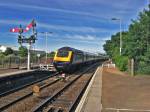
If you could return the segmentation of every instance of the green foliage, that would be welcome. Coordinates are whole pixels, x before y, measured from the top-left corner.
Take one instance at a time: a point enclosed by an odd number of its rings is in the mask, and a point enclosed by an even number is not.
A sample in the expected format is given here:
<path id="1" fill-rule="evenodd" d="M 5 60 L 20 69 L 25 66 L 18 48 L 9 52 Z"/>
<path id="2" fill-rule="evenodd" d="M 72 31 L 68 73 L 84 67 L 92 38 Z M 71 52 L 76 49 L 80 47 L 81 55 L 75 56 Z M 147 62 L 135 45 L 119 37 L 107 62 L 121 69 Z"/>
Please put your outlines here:
<path id="1" fill-rule="evenodd" d="M 127 71 L 128 69 L 128 57 L 124 56 L 122 56 L 118 55 L 114 57 L 114 60 L 116 64 L 119 68 L 121 71 Z"/>
<path id="2" fill-rule="evenodd" d="M 146 9 L 139 13 L 139 16 L 137 20 L 132 20 L 132 22 L 129 27 L 129 30 L 126 32 L 122 32 L 122 39 L 123 43 L 122 50 L 122 56 L 119 56 L 119 43 L 120 39 L 119 36 L 119 32 L 114 35 L 112 35 L 111 40 L 107 40 L 103 47 L 107 54 L 114 60 L 116 64 L 120 69 L 121 70 L 127 70 L 128 61 L 127 60 L 132 58 L 135 60 L 136 66 L 136 71 L 140 73 L 150 73 L 150 64 L 149 66 L 150 60 L 150 6 L 149 4 L 149 9 L 146 10 Z"/>
<path id="3" fill-rule="evenodd" d="M 140 61 L 138 67 L 139 67 L 137 72 L 141 74 L 149 74 L 150 72 L 150 65 L 145 63 L 144 61 Z"/>
<path id="4" fill-rule="evenodd" d="M 6 56 L 2 53 L 0 53 L 0 58 L 4 58 Z"/>
<path id="5" fill-rule="evenodd" d="M 48 53 L 48 55 L 47 56 L 51 58 L 53 58 L 55 54 L 55 52 L 51 51 L 53 52 Z"/>
<path id="6" fill-rule="evenodd" d="M 4 53 L 4 55 L 8 56 L 7 55 L 13 54 L 13 50 L 12 49 L 8 47 Z"/>
<path id="7" fill-rule="evenodd" d="M 24 57 L 28 56 L 27 55 L 28 50 L 27 49 L 25 46 L 21 46 L 20 48 L 19 46 L 19 56 Z"/>

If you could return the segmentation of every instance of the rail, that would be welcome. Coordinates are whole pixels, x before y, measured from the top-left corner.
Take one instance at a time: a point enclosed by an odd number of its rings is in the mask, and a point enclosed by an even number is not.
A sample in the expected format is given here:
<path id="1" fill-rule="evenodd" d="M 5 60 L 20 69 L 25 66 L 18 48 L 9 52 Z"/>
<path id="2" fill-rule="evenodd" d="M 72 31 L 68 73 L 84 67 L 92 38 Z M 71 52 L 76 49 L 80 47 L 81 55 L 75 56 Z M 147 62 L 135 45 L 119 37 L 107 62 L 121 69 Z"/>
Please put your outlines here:
<path id="1" fill-rule="evenodd" d="M 8 91 L 6 91 L 2 93 L 0 93 L 0 97 L 5 96 L 9 94 L 24 88 L 31 85 L 42 81 L 49 78 L 54 76 L 58 74 L 59 73 L 55 73 L 49 76 L 47 76 L 41 79 L 40 77 L 40 79 L 27 84 L 17 87 Z"/>
<path id="2" fill-rule="evenodd" d="M 55 99 L 59 96 L 60 96 L 72 85 L 79 79 L 81 79 L 79 78 L 83 76 L 83 74 L 84 74 L 90 70 L 90 69 L 94 66 L 90 67 L 84 71 L 74 79 L 66 85 L 61 89 L 55 93 L 50 97 L 46 99 L 46 100 L 42 102 L 37 106 L 30 111 L 34 112 L 38 112 L 46 109 L 44 108 L 48 106 L 47 105 L 55 101 Z M 87 86 L 91 78 L 90 76 L 90 78 L 85 85 L 84 88 L 81 88 L 84 90 L 80 91 L 80 92 L 77 97 L 77 99 L 73 102 L 71 106 L 69 106 L 70 108 L 69 107 L 69 112 L 71 112 L 74 108 L 75 105 L 77 101 L 81 96 L 82 93 L 83 95 L 83 92 Z M 46 111 L 50 111 L 51 110 L 53 112 L 53 111 L 58 112 L 64 112 L 64 110 L 63 109 L 58 107 L 58 108 L 49 107 L 47 108 L 48 110 Z M 67 102 L 67 99 L 66 100 Z"/>
<path id="3" fill-rule="evenodd" d="M 29 91 L 26 95 L 22 96 L 21 97 L 16 99 L 12 101 L 8 101 L 10 102 L 5 105 L 0 107 L 0 111 L 2 111 L 13 105 L 18 102 L 32 95 L 33 95 L 33 91 Z M 44 85 L 40 87 L 41 90 L 47 87 L 48 86 L 53 84 L 57 82 L 59 79 L 52 81 L 51 82 Z M 58 73 L 56 73 L 46 78 L 44 78 L 40 80 L 38 82 L 34 82 L 36 83 L 40 82 L 54 76 L 58 75 Z M 29 85 L 25 85 L 28 86 L 33 84 L 27 84 Z M 24 86 L 23 88 L 25 88 Z"/>

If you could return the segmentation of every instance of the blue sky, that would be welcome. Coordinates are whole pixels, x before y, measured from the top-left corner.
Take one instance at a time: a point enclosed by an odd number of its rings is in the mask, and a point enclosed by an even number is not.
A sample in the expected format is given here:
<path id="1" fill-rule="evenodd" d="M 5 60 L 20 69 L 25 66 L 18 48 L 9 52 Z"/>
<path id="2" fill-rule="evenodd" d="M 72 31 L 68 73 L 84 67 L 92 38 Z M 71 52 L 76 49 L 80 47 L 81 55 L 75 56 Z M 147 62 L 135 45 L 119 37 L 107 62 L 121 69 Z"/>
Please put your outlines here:
<path id="1" fill-rule="evenodd" d="M 17 42 L 17 34 L 11 33 L 9 31 L 10 28 L 18 27 L 21 23 L 24 28 L 28 24 L 29 24 L 32 19 L 35 19 L 37 23 L 37 28 L 38 32 L 54 32 L 48 35 L 48 51 L 55 50 L 63 46 L 68 46 L 87 51 L 92 52 L 103 52 L 103 45 L 107 39 L 110 39 L 111 35 L 119 31 L 119 22 L 110 20 L 114 17 L 122 19 L 122 30 L 127 31 L 128 27 L 131 22 L 131 19 L 137 19 L 139 11 L 141 11 L 145 8 L 147 8 L 148 0 L 0 0 L 0 44 L 4 45 L 15 46 L 19 46 Z M 45 50 L 45 36 L 42 34 L 38 34 L 38 40 L 36 41 L 35 48 L 38 49 Z M 29 36 L 30 33 L 24 33 L 24 35 Z"/>

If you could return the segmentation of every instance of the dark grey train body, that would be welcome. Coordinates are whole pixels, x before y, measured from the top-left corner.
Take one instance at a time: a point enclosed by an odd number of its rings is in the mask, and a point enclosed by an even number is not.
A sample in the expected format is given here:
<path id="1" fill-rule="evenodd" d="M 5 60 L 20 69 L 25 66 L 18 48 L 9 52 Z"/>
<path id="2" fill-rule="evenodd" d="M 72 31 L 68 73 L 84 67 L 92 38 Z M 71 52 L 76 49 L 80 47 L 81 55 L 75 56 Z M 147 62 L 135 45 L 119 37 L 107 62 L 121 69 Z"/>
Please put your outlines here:
<path id="1" fill-rule="evenodd" d="M 57 71 L 67 72 L 71 72 L 74 71 L 79 68 L 85 65 L 90 64 L 96 62 L 101 59 L 101 57 L 97 55 L 90 53 L 84 52 L 80 50 L 75 49 L 70 47 L 63 47 L 57 50 L 54 58 L 54 62 L 53 63 Z"/>

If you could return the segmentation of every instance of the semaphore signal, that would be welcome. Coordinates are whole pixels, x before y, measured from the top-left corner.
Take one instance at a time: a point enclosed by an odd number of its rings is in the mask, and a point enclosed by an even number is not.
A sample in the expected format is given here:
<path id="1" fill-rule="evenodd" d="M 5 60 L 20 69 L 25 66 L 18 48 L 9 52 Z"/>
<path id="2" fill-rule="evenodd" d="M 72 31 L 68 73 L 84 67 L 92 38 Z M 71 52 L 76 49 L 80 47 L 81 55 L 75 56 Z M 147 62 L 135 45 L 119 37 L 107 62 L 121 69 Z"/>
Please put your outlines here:
<path id="1" fill-rule="evenodd" d="M 36 23 L 34 19 L 33 19 L 31 23 L 27 25 L 25 29 L 23 29 L 21 25 L 19 26 L 21 27 L 17 28 L 18 27 L 10 29 L 10 32 L 17 33 L 18 33 L 18 42 L 21 46 L 23 43 L 28 43 L 28 60 L 27 69 L 30 70 L 30 49 L 31 45 L 35 43 L 35 40 L 37 40 Z M 23 36 L 23 33 L 25 33 L 29 31 L 31 28 L 32 30 L 32 35 L 28 37 Z"/>

